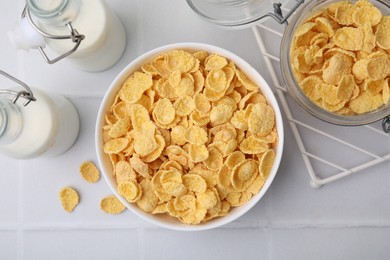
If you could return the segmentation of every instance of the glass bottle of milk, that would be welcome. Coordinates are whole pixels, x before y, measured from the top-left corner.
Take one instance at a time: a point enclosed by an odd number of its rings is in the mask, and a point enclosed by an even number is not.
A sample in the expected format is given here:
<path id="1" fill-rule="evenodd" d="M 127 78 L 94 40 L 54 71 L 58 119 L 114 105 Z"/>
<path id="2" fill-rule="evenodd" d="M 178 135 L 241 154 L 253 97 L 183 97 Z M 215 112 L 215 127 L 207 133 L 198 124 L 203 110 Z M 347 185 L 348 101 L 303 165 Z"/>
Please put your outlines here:
<path id="1" fill-rule="evenodd" d="M 4 95 L 0 95 L 0 154 L 17 159 L 27 159 L 39 157 L 52 157 L 57 156 L 63 153 L 71 147 L 77 138 L 79 131 L 79 117 L 77 112 L 72 103 L 63 96 L 53 93 L 44 92 L 36 88 L 28 88 L 33 94 L 34 100 L 24 106 L 21 96 L 16 102 L 12 101 Z"/>
<path id="2" fill-rule="evenodd" d="M 74 29 L 77 34 L 84 36 L 76 51 L 66 58 L 71 61 L 81 69 L 87 71 L 99 71 L 107 69 L 116 63 L 122 55 L 126 46 L 126 34 L 123 26 L 111 9 L 107 5 L 105 0 L 27 0 L 27 9 L 38 22 L 37 27 L 43 31 L 52 35 L 70 35 L 70 30 Z M 59 55 L 63 54 L 74 48 L 74 42 L 71 40 L 61 40 L 45 37 L 45 41 L 49 48 Z"/>

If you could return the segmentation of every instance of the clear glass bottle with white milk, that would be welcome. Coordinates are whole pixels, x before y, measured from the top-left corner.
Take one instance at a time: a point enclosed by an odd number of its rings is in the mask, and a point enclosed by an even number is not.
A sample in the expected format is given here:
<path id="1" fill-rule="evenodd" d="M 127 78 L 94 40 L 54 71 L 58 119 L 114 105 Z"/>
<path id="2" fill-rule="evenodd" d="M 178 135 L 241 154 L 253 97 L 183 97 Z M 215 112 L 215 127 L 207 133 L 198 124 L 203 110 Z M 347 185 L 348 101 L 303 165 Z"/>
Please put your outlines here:
<path id="1" fill-rule="evenodd" d="M 40 48 L 41 53 L 45 58 L 48 63 L 53 63 L 63 58 L 65 58 L 75 64 L 79 69 L 87 71 L 102 71 L 112 66 L 119 60 L 123 53 L 126 46 L 126 33 L 122 24 L 104 0 L 26 0 L 26 8 L 23 15 L 29 22 L 23 21 L 20 27 L 9 33 L 12 42 L 19 48 L 25 49 L 34 48 Z M 59 56 L 55 59 L 50 59 L 43 50 L 46 45 Z M 37 40 L 40 36 L 44 40 Z"/>
<path id="2" fill-rule="evenodd" d="M 0 122 L 0 156 L 3 155 L 17 159 L 29 159 L 39 157 L 52 157 L 57 156 L 63 153 L 71 147 L 77 138 L 79 131 L 79 117 L 77 112 L 71 102 L 64 97 L 58 94 L 45 92 L 36 88 L 30 88 L 26 85 L 0 70 L 0 74 L 20 83 L 25 87 L 27 91 L 17 91 L 16 89 L 0 90 Z M 11 99 L 6 95 L 16 95 L 17 98 Z M 22 102 L 25 98 L 25 103 Z"/>

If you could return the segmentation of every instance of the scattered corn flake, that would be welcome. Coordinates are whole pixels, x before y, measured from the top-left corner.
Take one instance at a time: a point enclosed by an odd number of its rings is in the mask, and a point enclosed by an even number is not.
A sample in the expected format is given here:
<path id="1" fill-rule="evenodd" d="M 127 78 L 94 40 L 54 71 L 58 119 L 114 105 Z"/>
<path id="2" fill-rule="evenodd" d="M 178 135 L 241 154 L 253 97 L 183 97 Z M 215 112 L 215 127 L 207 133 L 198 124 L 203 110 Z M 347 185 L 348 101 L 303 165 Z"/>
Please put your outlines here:
<path id="1" fill-rule="evenodd" d="M 80 173 L 84 180 L 88 181 L 86 182 L 94 183 L 98 181 L 100 177 L 100 173 L 99 171 L 93 162 L 88 161 L 84 161 L 80 166 Z"/>
<path id="2" fill-rule="evenodd" d="M 63 207 L 65 211 L 69 212 L 69 213 L 73 211 L 76 206 L 78 205 L 79 201 L 79 196 L 76 190 L 70 187 L 65 187 L 61 189 L 59 193 L 59 198 Z"/>

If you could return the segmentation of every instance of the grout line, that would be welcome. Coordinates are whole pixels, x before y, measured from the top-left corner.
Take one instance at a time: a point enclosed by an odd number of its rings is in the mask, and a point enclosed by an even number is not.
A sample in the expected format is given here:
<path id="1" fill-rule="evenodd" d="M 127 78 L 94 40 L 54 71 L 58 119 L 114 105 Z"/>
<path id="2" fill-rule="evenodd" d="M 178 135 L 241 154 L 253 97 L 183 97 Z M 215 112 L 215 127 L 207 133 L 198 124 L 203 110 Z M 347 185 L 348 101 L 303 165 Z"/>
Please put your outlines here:
<path id="1" fill-rule="evenodd" d="M 18 230 L 18 224 L 11 223 L 9 224 L 0 224 L 0 231 L 13 231 L 17 232 Z"/>
<path id="2" fill-rule="evenodd" d="M 16 229 L 17 233 L 17 259 L 22 260 L 24 255 L 24 239 L 23 218 L 23 179 L 22 162 L 18 162 L 18 199 L 17 220 L 17 225 Z"/>
<path id="3" fill-rule="evenodd" d="M 262 221 L 236 221 L 226 226 L 223 226 L 217 229 L 229 230 L 240 229 L 257 228 L 280 229 L 303 229 L 307 228 L 320 229 L 354 228 L 390 228 L 390 221 L 376 221 L 361 223 L 352 223 L 348 222 L 340 223 L 276 223 L 265 223 Z M 28 231 L 37 231 L 52 232 L 59 231 L 102 230 L 108 231 L 123 230 L 136 230 L 139 243 L 139 248 L 143 250 L 138 254 L 143 257 L 139 259 L 144 259 L 145 240 L 144 233 L 145 230 L 157 230 L 171 232 L 177 232 L 156 226 L 118 225 L 91 225 L 85 224 L 73 225 L 64 225 L 62 222 L 57 225 L 38 225 L 24 226 L 19 230 Z M 16 230 L 11 228 L 1 229 L 0 226 L 0 231 L 9 231 Z"/>
<path id="4" fill-rule="evenodd" d="M 23 223 L 24 219 L 23 212 L 23 176 L 24 176 L 23 171 L 23 165 L 22 161 L 18 161 L 18 197 L 17 220 L 17 255 L 17 259 L 22 260 L 23 260 L 24 256 L 24 236 Z M 22 53 L 18 52 L 16 58 L 17 56 L 17 70 L 20 75 L 18 75 L 22 78 L 25 78 L 25 71 L 26 71 L 25 67 L 24 56 Z M 22 1 L 20 1 L 20 4 L 22 4 Z"/>

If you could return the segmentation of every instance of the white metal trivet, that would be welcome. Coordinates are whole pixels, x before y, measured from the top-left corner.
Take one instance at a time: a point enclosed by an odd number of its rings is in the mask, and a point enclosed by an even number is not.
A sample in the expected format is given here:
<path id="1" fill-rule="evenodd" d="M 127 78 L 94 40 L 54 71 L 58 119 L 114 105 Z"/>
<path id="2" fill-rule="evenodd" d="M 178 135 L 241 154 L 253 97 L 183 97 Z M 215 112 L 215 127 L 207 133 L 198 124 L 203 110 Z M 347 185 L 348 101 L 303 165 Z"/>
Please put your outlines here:
<path id="1" fill-rule="evenodd" d="M 390 136 L 382 131 L 380 127 L 380 122 L 365 126 L 345 127 L 337 126 L 325 123 L 300 110 L 294 102 L 289 102 L 290 98 L 283 83 L 280 82 L 278 75 L 281 75 L 280 68 L 280 60 L 278 56 L 269 52 L 263 39 L 278 37 L 279 41 L 272 41 L 272 49 L 280 49 L 280 41 L 283 34 L 284 26 L 278 25 L 276 29 L 269 25 L 270 23 L 267 21 L 251 28 L 253 32 L 273 82 L 274 89 L 280 102 L 297 143 L 305 165 L 311 180 L 310 183 L 313 188 L 318 188 L 326 184 L 358 172 L 383 162 L 390 160 Z M 306 140 L 306 132 L 313 132 L 309 135 L 316 135 L 325 142 L 331 142 L 335 143 L 335 149 L 324 151 L 319 143 L 310 146 L 310 140 Z M 346 140 L 345 136 L 345 132 L 358 136 L 366 136 L 375 140 L 382 150 L 374 149 L 370 149 L 365 147 L 367 140 L 363 138 L 359 140 Z M 339 152 L 338 146 L 342 146 L 345 149 L 351 150 L 351 153 Z M 289 9 L 283 8 L 287 13 Z M 274 48 L 277 43 L 279 48 Z M 293 113 L 295 109 L 298 113 Z M 355 161 L 351 162 L 352 157 Z"/>

